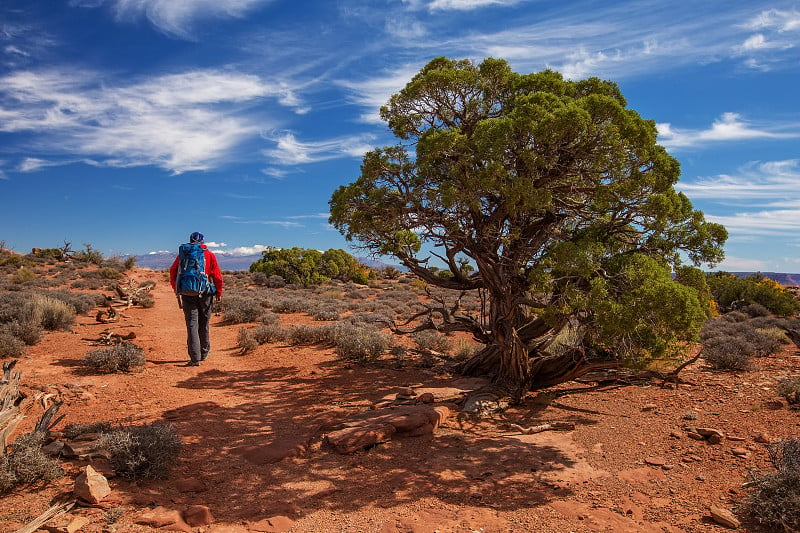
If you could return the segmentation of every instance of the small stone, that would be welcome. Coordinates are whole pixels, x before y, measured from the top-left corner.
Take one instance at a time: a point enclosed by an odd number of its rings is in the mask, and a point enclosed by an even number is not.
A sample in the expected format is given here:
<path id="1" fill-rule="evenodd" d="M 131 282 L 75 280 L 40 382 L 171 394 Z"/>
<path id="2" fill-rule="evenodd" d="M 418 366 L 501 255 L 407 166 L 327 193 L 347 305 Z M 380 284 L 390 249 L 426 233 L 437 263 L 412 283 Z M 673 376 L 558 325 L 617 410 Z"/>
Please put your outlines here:
<path id="1" fill-rule="evenodd" d="M 87 465 L 83 471 L 79 474 L 74 483 L 73 492 L 77 498 L 92 504 L 96 504 L 100 502 L 111 493 L 111 489 L 106 478 L 94 469 L 91 465 Z"/>
<path id="2" fill-rule="evenodd" d="M 208 488 L 205 483 L 200 480 L 196 478 L 182 478 L 175 480 L 173 487 L 180 492 L 185 493 L 193 492 L 197 493 L 206 491 Z"/>
<path id="3" fill-rule="evenodd" d="M 422 394 L 417 398 L 417 402 L 425 404 L 429 404 L 434 403 L 435 399 L 433 393 L 427 392 Z"/>
<path id="4" fill-rule="evenodd" d="M 744 441 L 746 440 L 745 437 L 735 436 L 729 435 L 727 438 L 727 440 L 740 442 L 740 441 Z"/>
<path id="5" fill-rule="evenodd" d="M 136 520 L 137 524 L 149 526 L 155 528 L 162 528 L 166 530 L 191 532 L 191 527 L 183 519 L 180 513 L 176 510 L 166 508 L 161 505 L 150 510 L 142 512 Z"/>
<path id="6" fill-rule="evenodd" d="M 644 459 L 644 462 L 649 465 L 656 466 L 662 466 L 662 467 L 667 463 L 666 459 L 665 459 L 661 457 L 652 456 Z"/>
<path id="7" fill-rule="evenodd" d="M 767 433 L 761 432 L 754 435 L 753 438 L 754 442 L 762 443 L 766 444 L 771 442 L 771 438 L 770 437 Z"/>
<path id="8" fill-rule="evenodd" d="M 742 457 L 746 457 L 749 455 L 749 451 L 747 449 L 743 448 L 731 448 L 731 453 L 736 456 Z"/>
<path id="9" fill-rule="evenodd" d="M 183 518 L 187 524 L 193 527 L 197 527 L 209 525 L 213 523 L 214 519 L 209 508 L 204 505 L 190 505 L 183 513 Z"/>
<path id="10" fill-rule="evenodd" d="M 728 510 L 723 508 L 712 506 L 709 510 L 712 518 L 715 522 L 728 528 L 737 529 L 740 527 L 740 521 Z"/>
<path id="11" fill-rule="evenodd" d="M 249 530 L 264 533 L 282 533 L 291 529 L 294 524 L 294 521 L 288 517 L 284 516 L 276 516 L 256 522 L 248 524 Z"/>
<path id="12" fill-rule="evenodd" d="M 90 522 L 89 518 L 82 516 L 76 516 L 69 514 L 55 518 L 42 527 L 52 533 L 75 533 Z"/>
<path id="13" fill-rule="evenodd" d="M 674 430 L 670 432 L 670 436 L 674 438 L 678 438 L 679 439 L 683 437 L 683 435 L 681 432 L 677 430 Z"/>
<path id="14" fill-rule="evenodd" d="M 687 435 L 688 437 L 693 439 L 696 440 L 701 440 L 699 441 L 705 440 L 705 436 L 704 438 L 701 434 L 694 432 L 688 432 Z"/>
<path id="15" fill-rule="evenodd" d="M 646 411 L 644 412 L 650 411 L 654 411 L 658 409 L 658 405 L 656 404 L 654 404 L 650 403 L 652 404 L 647 404 L 642 407 L 642 411 Z"/>

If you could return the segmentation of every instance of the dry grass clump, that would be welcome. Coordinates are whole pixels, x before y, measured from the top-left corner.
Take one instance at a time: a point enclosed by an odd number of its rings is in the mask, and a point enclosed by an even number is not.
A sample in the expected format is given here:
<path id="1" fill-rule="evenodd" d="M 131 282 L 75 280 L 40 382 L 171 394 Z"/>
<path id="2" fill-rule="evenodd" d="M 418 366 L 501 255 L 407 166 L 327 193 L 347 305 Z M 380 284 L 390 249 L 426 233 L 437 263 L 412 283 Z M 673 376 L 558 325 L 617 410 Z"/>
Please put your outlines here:
<path id="1" fill-rule="evenodd" d="M 424 330 L 414 334 L 413 339 L 418 349 L 422 351 L 430 351 L 442 353 L 449 353 L 452 348 L 452 343 L 447 337 L 433 330 Z"/>
<path id="2" fill-rule="evenodd" d="M 364 327 L 354 324 L 348 324 L 338 328 L 335 337 L 335 352 L 341 357 L 345 359 L 361 361 L 371 361 L 376 359 L 388 350 L 392 344 L 390 336 L 370 327 Z"/>
<path id="3" fill-rule="evenodd" d="M 21 322 L 29 322 L 41 325 L 44 329 L 52 331 L 57 330 L 68 330 L 74 324 L 76 317 L 76 312 L 73 306 L 56 298 L 40 294 L 33 294 L 24 304 L 20 314 Z"/>
<path id="4" fill-rule="evenodd" d="M 759 315 L 751 320 L 746 313 L 736 311 L 708 321 L 704 326 L 700 334 L 700 338 L 703 345 L 703 356 L 712 368 L 723 370 L 750 370 L 753 366 L 751 358 L 756 357 L 764 357 L 772 355 L 778 351 L 782 343 L 786 343 L 786 337 L 779 328 L 782 323 L 774 321 L 771 317 Z"/>
<path id="5" fill-rule="evenodd" d="M 146 361 L 143 350 L 138 346 L 129 342 L 123 342 L 108 348 L 93 350 L 87 353 L 84 359 L 85 364 L 94 370 L 105 373 L 124 372 L 131 372 L 144 366 Z"/>
<path id="6" fill-rule="evenodd" d="M 45 434 L 41 431 L 35 431 L 20 437 L 9 446 L 8 452 L 0 457 L 0 493 L 5 493 L 21 485 L 27 485 L 37 482 L 49 482 L 59 478 L 63 475 L 63 471 L 57 462 L 46 455 L 41 449 L 45 441 Z"/>
<path id="7" fill-rule="evenodd" d="M 0 327 L 0 359 L 5 358 L 18 358 L 23 356 L 25 352 L 25 343 L 5 327 Z"/>
<path id="8" fill-rule="evenodd" d="M 791 438 L 769 446 L 770 460 L 777 471 L 770 473 L 763 473 L 751 472 L 751 480 L 748 484 L 752 489 L 745 507 L 748 513 L 761 524 L 773 531 L 780 531 L 789 532 L 800 531 L 800 438 Z"/>
<path id="9" fill-rule="evenodd" d="M 72 440 L 81 435 L 92 433 L 106 433 L 111 431 L 112 427 L 110 423 L 106 422 L 92 422 L 94 423 L 80 424 L 68 424 L 62 430 L 66 439 Z"/>
<path id="10" fill-rule="evenodd" d="M 100 440 L 101 444 L 110 454 L 111 458 L 110 463 L 115 472 L 126 479 L 143 480 L 163 479 L 167 477 L 172 466 L 176 463 L 181 447 L 180 437 L 172 424 L 159 421 L 139 426 L 131 426 L 119 428 L 103 434 Z"/>

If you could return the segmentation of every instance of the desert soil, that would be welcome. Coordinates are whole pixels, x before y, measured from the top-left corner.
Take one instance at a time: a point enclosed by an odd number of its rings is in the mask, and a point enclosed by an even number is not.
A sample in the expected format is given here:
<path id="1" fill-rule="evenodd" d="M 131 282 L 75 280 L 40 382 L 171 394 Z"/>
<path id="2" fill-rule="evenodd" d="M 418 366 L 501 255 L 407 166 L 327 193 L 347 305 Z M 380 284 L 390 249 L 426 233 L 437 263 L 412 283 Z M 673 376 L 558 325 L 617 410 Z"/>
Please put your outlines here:
<path id="1" fill-rule="evenodd" d="M 736 373 L 713 372 L 698 362 L 681 373 L 684 382 L 675 387 L 618 383 L 596 391 L 575 382 L 559 388 L 560 394 L 531 394 L 523 404 L 481 420 L 455 411 L 432 435 L 399 439 L 350 455 L 337 454 L 323 443 L 325 424 L 360 412 L 408 387 L 434 394 L 437 402 L 453 401 L 479 384 L 475 381 L 423 369 L 345 364 L 328 348 L 267 344 L 244 356 L 235 348 L 239 326 L 222 326 L 218 315 L 212 324 L 212 355 L 199 367 L 186 367 L 184 323 L 164 273 L 138 269 L 133 272 L 137 281 L 156 280 L 154 308 L 130 308 L 113 328 L 120 333 L 134 332 L 148 362 L 139 373 L 107 375 L 89 372 L 81 360 L 105 326 L 90 316 L 80 317 L 73 331 L 50 333 L 19 362 L 24 392 L 55 392 L 64 400 L 61 424 L 106 421 L 120 425 L 165 420 L 175 425 L 184 443 L 179 460 L 165 481 L 131 482 L 111 476 L 112 494 L 98 506 L 74 508 L 72 515 L 90 519 L 80 532 L 132 532 L 157 530 L 140 522 L 156 508 L 182 511 L 193 505 L 208 506 L 214 521 L 193 531 L 223 532 L 272 531 L 321 532 L 708 532 L 726 529 L 711 519 L 710 506 L 731 509 L 742 522 L 741 531 L 764 532 L 737 509 L 748 493 L 743 486 L 749 470 L 771 468 L 765 442 L 800 435 L 800 411 L 791 409 L 774 391 L 781 378 L 800 373 L 800 354 L 792 345 L 775 357 L 757 360 L 759 370 Z M 86 461 L 63 462 L 67 476 L 52 485 L 15 491 L 0 499 L 0 532 L 13 532 L 47 509 L 53 497 L 68 491 Z M 684 426 L 716 428 L 727 436 L 718 445 L 690 439 Z M 521 434 L 512 424 L 528 427 L 554 421 L 574 421 L 575 430 Z M 17 432 L 29 431 L 42 412 L 39 406 L 29 412 Z M 284 315 L 282 320 L 303 320 Z"/>

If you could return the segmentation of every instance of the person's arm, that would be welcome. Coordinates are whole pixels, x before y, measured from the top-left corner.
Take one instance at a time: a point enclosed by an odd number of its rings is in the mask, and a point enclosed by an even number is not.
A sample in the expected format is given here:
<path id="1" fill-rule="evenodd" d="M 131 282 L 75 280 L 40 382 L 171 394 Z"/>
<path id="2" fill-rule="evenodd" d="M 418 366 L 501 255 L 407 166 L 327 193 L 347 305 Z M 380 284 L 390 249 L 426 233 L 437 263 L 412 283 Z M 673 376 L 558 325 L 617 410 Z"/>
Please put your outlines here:
<path id="1" fill-rule="evenodd" d="M 170 283 L 172 287 L 174 292 L 177 290 L 176 283 L 177 279 L 177 275 L 179 263 L 179 256 L 176 256 L 175 260 L 170 268 Z"/>
<path id="2" fill-rule="evenodd" d="M 221 270 L 215 255 L 214 253 L 207 250 L 205 251 L 206 257 L 206 273 L 214 284 L 215 290 L 215 295 L 218 300 L 221 298 L 224 283 L 223 280 Z"/>

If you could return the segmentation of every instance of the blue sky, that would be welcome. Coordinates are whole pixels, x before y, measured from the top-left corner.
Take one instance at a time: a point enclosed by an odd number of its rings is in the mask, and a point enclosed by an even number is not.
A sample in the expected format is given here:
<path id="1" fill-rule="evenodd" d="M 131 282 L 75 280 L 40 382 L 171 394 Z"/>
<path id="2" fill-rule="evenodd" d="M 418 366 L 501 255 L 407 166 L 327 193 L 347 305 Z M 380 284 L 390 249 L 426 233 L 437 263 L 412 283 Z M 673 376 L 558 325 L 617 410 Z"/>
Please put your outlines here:
<path id="1" fill-rule="evenodd" d="M 395 142 L 378 118 L 378 108 L 433 56 L 480 60 L 489 56 L 507 59 L 515 71 L 526 73 L 552 67 L 573 80 L 593 76 L 617 81 L 632 108 L 658 124 L 660 142 L 683 164 L 679 186 L 711 220 L 725 224 L 730 234 L 722 269 L 799 272 L 800 260 L 800 2 L 644 0 L 618 2 L 510 0 L 2 0 L 0 16 L 0 241 L 13 250 L 87 243 L 109 255 L 175 249 L 193 231 L 201 231 L 216 250 L 231 253 L 256 252 L 265 247 L 348 248 L 343 238 L 327 224 L 328 200 L 337 186 L 356 180 L 364 151 Z"/>

